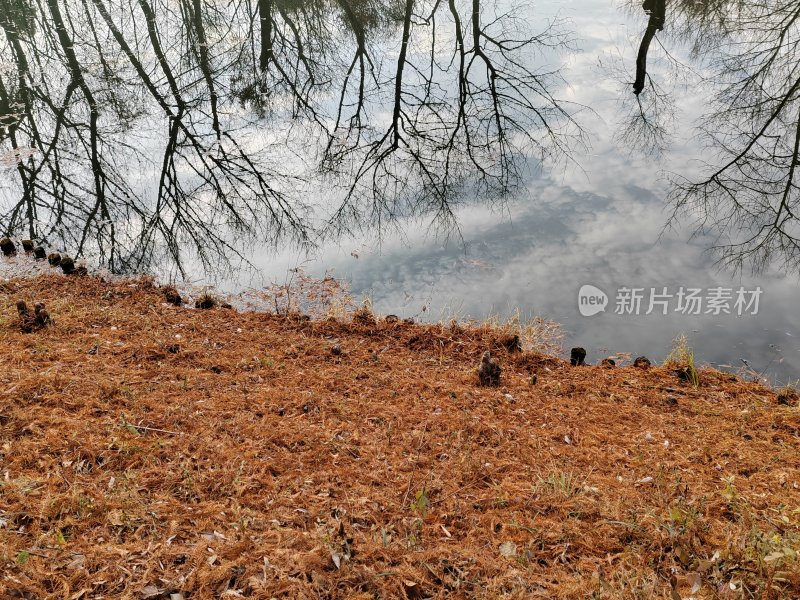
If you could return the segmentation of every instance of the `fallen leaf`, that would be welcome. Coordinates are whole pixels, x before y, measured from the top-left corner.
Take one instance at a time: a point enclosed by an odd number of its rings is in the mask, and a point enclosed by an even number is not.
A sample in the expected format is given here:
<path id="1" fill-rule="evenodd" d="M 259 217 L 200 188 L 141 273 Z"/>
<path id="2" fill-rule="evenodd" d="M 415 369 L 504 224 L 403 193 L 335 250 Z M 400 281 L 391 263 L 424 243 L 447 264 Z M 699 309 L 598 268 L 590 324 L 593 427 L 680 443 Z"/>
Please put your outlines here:
<path id="1" fill-rule="evenodd" d="M 764 562 L 773 562 L 784 558 L 786 554 L 782 551 L 778 550 L 771 553 L 764 557 Z"/>
<path id="2" fill-rule="evenodd" d="M 696 572 L 692 572 L 687 575 L 687 579 L 691 586 L 691 594 L 695 594 L 702 586 L 702 578 L 701 574 Z"/>
<path id="3" fill-rule="evenodd" d="M 157 586 L 150 584 L 143 589 L 141 593 L 141 599 L 146 600 L 151 598 L 155 598 L 161 594 L 161 590 Z"/>
<path id="4" fill-rule="evenodd" d="M 500 555 L 508 558 L 517 556 L 517 548 L 516 544 L 512 541 L 506 541 L 500 545 L 499 549 Z"/>

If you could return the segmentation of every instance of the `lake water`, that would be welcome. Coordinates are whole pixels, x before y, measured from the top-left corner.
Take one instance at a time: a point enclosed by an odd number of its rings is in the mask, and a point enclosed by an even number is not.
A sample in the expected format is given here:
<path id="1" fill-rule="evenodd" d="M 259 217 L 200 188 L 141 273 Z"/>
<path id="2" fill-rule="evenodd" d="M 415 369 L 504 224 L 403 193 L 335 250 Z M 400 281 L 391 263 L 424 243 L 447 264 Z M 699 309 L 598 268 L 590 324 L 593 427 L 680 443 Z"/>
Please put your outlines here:
<path id="1" fill-rule="evenodd" d="M 667 190 L 663 172 L 690 170 L 702 151 L 694 127 L 705 111 L 704 100 L 676 88 L 673 145 L 659 157 L 633 155 L 614 139 L 631 93 L 628 82 L 609 79 L 606 63 L 634 61 L 646 14 L 616 10 L 608 2 L 537 3 L 539 14 L 559 14 L 572 22 L 581 51 L 566 59 L 569 98 L 596 111 L 590 118 L 591 151 L 576 157 L 577 164 L 528 178 L 525 192 L 500 211 L 474 206 L 459 212 L 461 238 L 444 243 L 412 223 L 404 233 L 381 241 L 352 239 L 327 246 L 309 263 L 303 253 L 255 254 L 255 262 L 267 277 L 282 282 L 287 269 L 302 264 L 308 272 L 320 276 L 328 269 L 350 283 L 357 296 L 368 295 L 378 312 L 435 320 L 455 315 L 479 320 L 493 313 L 507 318 L 518 309 L 525 315 L 542 315 L 564 325 L 565 347 L 584 346 L 593 361 L 621 352 L 663 360 L 677 336 L 685 334 L 699 361 L 734 371 L 748 366 L 775 384 L 793 382 L 800 372 L 800 311 L 796 310 L 799 289 L 797 275 L 769 272 L 754 276 L 718 268 L 708 250 L 714 240 L 694 234 L 689 226 L 663 230 L 670 211 L 664 200 Z M 694 307 L 682 312 L 677 295 L 681 290 L 700 289 L 704 301 L 713 289 L 731 290 L 730 315 L 703 304 L 698 315 Z M 610 296 L 606 311 L 584 317 L 579 310 L 578 292 L 584 284 L 593 284 Z M 616 314 L 619 288 L 642 288 L 641 308 Z M 746 293 L 761 289 L 758 306 L 737 314 L 736 297 L 742 287 Z M 657 294 L 670 293 L 666 316 L 660 303 L 647 314 L 652 288 Z M 668 78 L 669 68 L 659 65 Z"/>
<path id="2" fill-rule="evenodd" d="M 721 239 L 713 232 L 697 233 L 697 219 L 726 215 L 721 205 L 686 216 L 665 230 L 671 213 L 669 172 L 697 178 L 704 172 L 699 160 L 725 160 L 698 135 L 708 116 L 720 67 L 699 53 L 691 33 L 694 20 L 712 29 L 713 18 L 688 2 L 667 2 L 664 27 L 650 43 L 640 119 L 629 119 L 639 109 L 632 88 L 641 39 L 660 8 L 653 1 L 647 14 L 640 5 L 587 1 L 518 5 L 515 20 L 502 14 L 511 5 L 481 6 L 483 17 L 500 14 L 509 40 L 522 31 L 540 31 L 557 21 L 559 49 L 538 45 L 527 57 L 539 75 L 560 68 L 561 78 L 547 79 L 546 92 L 569 106 L 568 113 L 586 137 L 571 144 L 567 160 L 539 162 L 536 152 L 523 157 L 514 145 L 505 153 L 475 141 L 476 164 L 492 169 L 511 157 L 520 169 L 519 185 L 508 194 L 474 179 L 470 162 L 453 150 L 453 176 L 465 180 L 460 192 L 431 193 L 447 186 L 438 170 L 427 182 L 427 170 L 443 169 L 446 147 L 424 135 L 440 129 L 429 111 L 415 127 L 415 95 L 403 99 L 408 149 L 425 155 L 418 163 L 391 164 L 383 179 L 366 177 L 351 216 L 335 222 L 311 251 L 273 233 L 281 227 L 291 229 L 292 211 L 264 219 L 264 245 L 226 233 L 209 245 L 229 243 L 256 268 L 214 276 L 204 274 L 195 255 L 186 259 L 183 276 L 231 291 L 283 280 L 289 268 L 300 266 L 314 276 L 330 272 L 349 283 L 355 296 L 369 295 L 376 311 L 429 320 L 536 314 L 563 324 L 566 347 L 585 346 L 592 362 L 621 352 L 663 360 L 677 335 L 685 334 L 699 361 L 734 370 L 747 366 L 775 385 L 795 381 L 800 371 L 800 315 L 796 309 L 797 266 L 781 253 L 757 275 L 750 275 L 750 261 L 739 271 L 717 267 L 709 248 Z M 298 189 L 318 232 L 348 189 L 347 171 L 366 155 L 341 153 L 322 176 L 312 163 L 326 143 L 318 131 L 294 131 L 292 113 L 309 120 L 308 106 L 276 96 L 261 106 L 242 90 L 245 57 L 222 66 L 224 56 L 248 33 L 228 28 L 215 21 L 205 29 L 210 57 L 197 50 L 198 71 L 177 73 L 175 87 L 168 77 L 156 74 L 159 53 L 115 45 L 84 75 L 85 86 L 110 102 L 113 76 L 102 71 L 124 64 L 123 84 L 133 86 L 138 75 L 129 58 L 137 55 L 152 78 L 150 98 L 143 87 L 126 99 L 129 105 L 98 129 L 109 138 L 94 152 L 91 126 L 63 124 L 73 137 L 70 148 L 83 154 L 64 176 L 68 189 L 71 178 L 84 176 L 119 206 L 133 196 L 144 199 L 118 211 L 90 202 L 75 209 L 73 197 L 52 194 L 49 201 L 96 225 L 66 232 L 48 220 L 52 245 L 71 249 L 83 243 L 84 253 L 102 262 L 113 258 L 113 238 L 130 237 L 120 258 L 161 257 L 150 266 L 172 277 L 178 274 L 156 238 L 174 222 L 175 208 L 193 198 L 203 199 L 196 222 L 232 221 L 211 199 L 220 189 L 249 218 L 248 196 L 231 188 L 249 189 L 261 198 Z M 376 140 L 391 121 L 392 93 L 404 2 L 399 2 L 397 21 L 373 26 L 386 37 L 385 48 L 366 52 L 376 63 L 363 117 L 373 119 L 365 138 Z M 735 198 L 748 199 L 744 211 L 773 210 L 781 189 L 769 172 L 750 197 L 755 161 L 744 167 L 745 183 L 727 180 Z M 431 77 L 423 106 L 446 105 L 458 87 L 448 79 L 456 54 L 434 54 L 451 58 Z M 106 147 L 122 139 L 136 148 L 122 158 L 108 159 L 117 169 L 99 184 L 96 177 Z M 412 17 L 409 65 L 431 50 L 420 14 Z M 204 108 L 196 142 L 183 126 L 194 106 L 219 101 L 221 118 Z M 165 63 L 183 64 L 181 42 L 167 43 L 167 29 L 181 25 L 161 16 Z M 1 73 L 10 89 L 20 65 L 7 32 Z M 359 60 L 350 35 L 350 49 L 329 59 L 345 69 L 314 74 L 339 79 Z M 301 54 L 282 50 L 296 68 L 308 54 L 332 55 L 309 34 Z M 7 160 L 8 180 L 0 189 L 6 207 L 20 198 L 22 184 L 9 184 L 19 165 Z M 335 118 L 338 95 L 324 89 L 315 99 L 326 123 Z M 67 103 L 84 90 L 84 82 L 65 87 L 45 77 L 55 96 Z M 153 197 L 173 219 L 146 229 Z M 25 206 L 5 214 L 13 234 L 25 230 Z M 592 312 L 589 296 L 607 297 L 604 310 L 590 315 L 580 311 L 579 291 L 586 285 L 583 312 Z M 221 183 L 196 175 L 198 164 L 231 177 Z M 258 157 L 257 171 L 270 173 L 265 184 L 249 170 L 248 153 Z M 337 137 L 333 149 L 357 147 L 349 131 Z M 194 156 L 181 161 L 164 152 L 171 144 Z M 787 212 L 793 207 L 798 191 L 789 174 Z M 278 57 L 278 40 L 291 47 L 290 28 L 268 49 Z M 411 73 L 415 94 L 424 90 L 425 75 Z M 723 121 L 718 144 L 735 144 Z M 124 20 L 110 4 L 109 30 Z M 42 128 L 58 138 L 58 117 Z M 356 101 L 349 101 L 344 116 L 360 115 Z M 796 85 L 786 92 L 792 107 L 799 103 Z M 777 125 L 789 135 L 795 122 L 781 118 Z M 33 153 L 29 175 L 39 164 L 52 165 Z M 73 119 L 90 120 L 91 111 L 77 109 Z M 248 61 L 265 60 L 263 43 Z M 137 246 L 142 226 L 153 238 Z M 313 86 L 298 75 L 281 80 Z M 433 219 L 444 203 L 452 214 Z M 84 65 L 94 60 L 77 44 Z M 792 220 L 781 226 L 791 236 L 796 230 Z M 419 185 L 405 190 L 404 173 Z M 627 123 L 634 123 L 633 136 L 621 135 Z M 493 126 L 483 117 L 473 132 Z M 528 87 L 523 98 L 545 90 Z M 205 64 L 218 65 L 213 74 L 201 68 Z M 237 88 L 238 102 L 224 98 Z M 724 13 L 726 2 L 709 4 Z M 490 110 L 492 104 L 478 104 L 476 111 Z M 47 199 L 33 206 L 44 213 Z M 790 13 L 794 5 L 774 3 Z M 524 134 L 511 128 L 512 141 Z M 785 159 L 783 146 L 772 153 Z M 780 172 L 778 159 L 767 164 Z"/>

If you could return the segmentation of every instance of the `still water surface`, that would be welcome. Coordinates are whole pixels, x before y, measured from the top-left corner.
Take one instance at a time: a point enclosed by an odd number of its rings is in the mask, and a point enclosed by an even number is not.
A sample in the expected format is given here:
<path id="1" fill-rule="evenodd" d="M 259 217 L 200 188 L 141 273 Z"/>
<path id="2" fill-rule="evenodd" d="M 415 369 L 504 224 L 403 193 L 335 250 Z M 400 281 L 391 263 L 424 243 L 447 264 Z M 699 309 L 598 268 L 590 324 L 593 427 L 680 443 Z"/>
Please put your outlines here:
<path id="1" fill-rule="evenodd" d="M 800 318 L 797 275 L 773 269 L 756 276 L 719 267 L 709 250 L 715 239 L 696 234 L 690 223 L 664 229 L 670 211 L 664 200 L 669 190 L 664 173 L 690 171 L 703 151 L 695 130 L 707 107 L 703 97 L 686 90 L 664 58 L 650 67 L 672 90 L 675 116 L 670 128 L 672 143 L 661 155 L 643 155 L 622 144 L 618 135 L 630 105 L 633 64 L 647 16 L 635 10 L 622 11 L 605 1 L 538 4 L 527 16 L 532 19 L 558 15 L 568 18 L 576 34 L 578 51 L 565 59 L 567 85 L 561 94 L 595 111 L 587 117 L 592 147 L 573 164 L 527 178 L 524 190 L 501 210 L 488 211 L 484 206 L 459 210 L 460 238 L 443 243 L 420 226 L 409 225 L 404 234 L 378 240 L 351 239 L 326 246 L 308 263 L 304 254 L 286 253 L 278 256 L 256 253 L 255 261 L 267 278 L 283 281 L 286 269 L 302 264 L 308 272 L 319 276 L 329 270 L 350 283 L 356 295 L 368 295 L 379 312 L 434 320 L 454 315 L 482 319 L 488 314 L 511 315 L 518 308 L 525 314 L 543 315 L 564 325 L 566 346 L 583 345 L 594 361 L 619 352 L 664 359 L 677 335 L 686 335 L 699 360 L 735 371 L 748 365 L 774 383 L 794 382 L 800 372 Z M 678 290 L 707 289 L 731 289 L 730 314 L 715 314 L 704 304 L 697 315 L 679 312 Z M 593 284 L 610 295 L 605 312 L 582 317 L 577 294 L 583 284 Z M 644 288 L 639 314 L 615 314 L 618 288 Z M 736 291 L 762 290 L 756 315 L 751 308 L 738 317 L 735 305 Z M 646 315 L 651 287 L 660 295 L 666 286 L 669 295 L 667 316 L 658 305 Z M 676 42 L 670 52 L 683 53 L 687 65 L 693 64 L 684 46 Z M 628 71 L 615 78 L 616 69 L 628 65 Z"/>

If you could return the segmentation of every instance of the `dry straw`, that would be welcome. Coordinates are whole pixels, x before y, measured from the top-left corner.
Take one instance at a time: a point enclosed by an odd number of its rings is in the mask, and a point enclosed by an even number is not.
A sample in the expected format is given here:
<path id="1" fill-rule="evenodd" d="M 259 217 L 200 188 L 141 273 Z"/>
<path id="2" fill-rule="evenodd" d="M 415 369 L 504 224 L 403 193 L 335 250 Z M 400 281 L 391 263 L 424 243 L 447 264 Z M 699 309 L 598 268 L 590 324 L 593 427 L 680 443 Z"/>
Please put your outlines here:
<path id="1" fill-rule="evenodd" d="M 778 404 L 772 390 L 703 369 L 697 386 L 677 378 L 669 368 L 571 367 L 561 359 L 528 351 L 535 346 L 521 327 L 459 324 L 420 325 L 360 315 L 331 300 L 332 314 L 308 320 L 288 302 L 280 315 L 237 312 L 219 307 L 204 311 L 175 307 L 147 280 L 105 283 L 100 280 L 47 277 L 5 283 L 0 296 L 0 597 L 5 598 L 616 598 L 799 598 L 800 417 L 795 406 Z M 45 302 L 54 324 L 33 333 L 20 332 L 15 302 Z M 499 388 L 478 387 L 475 368 L 485 349 L 503 366 Z"/>

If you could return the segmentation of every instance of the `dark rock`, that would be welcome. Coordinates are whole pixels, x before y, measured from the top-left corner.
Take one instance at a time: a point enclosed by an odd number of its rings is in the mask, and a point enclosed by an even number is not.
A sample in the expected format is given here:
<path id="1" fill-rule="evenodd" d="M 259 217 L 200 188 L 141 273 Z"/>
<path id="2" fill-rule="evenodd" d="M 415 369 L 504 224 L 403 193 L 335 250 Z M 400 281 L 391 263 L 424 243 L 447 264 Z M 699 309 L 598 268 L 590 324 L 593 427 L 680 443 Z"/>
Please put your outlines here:
<path id="1" fill-rule="evenodd" d="M 341 345 L 335 344 L 331 349 L 331 353 L 335 356 L 339 356 L 342 354 L 342 350 L 340 346 Z"/>
<path id="2" fill-rule="evenodd" d="M 167 286 L 162 289 L 165 298 L 168 303 L 177 306 L 182 306 L 183 300 L 177 289 L 173 286 Z"/>
<path id="3" fill-rule="evenodd" d="M 35 303 L 35 320 L 36 324 L 39 328 L 43 328 L 47 326 L 51 323 L 51 319 L 49 313 L 45 308 L 44 303 Z"/>
<path id="4" fill-rule="evenodd" d="M 11 256 L 16 254 L 16 247 L 14 243 L 11 239 L 5 237 L 0 240 L 0 249 L 5 256 Z"/>
<path id="5" fill-rule="evenodd" d="M 72 274 L 75 270 L 75 265 L 74 261 L 71 257 L 67 256 L 61 257 L 60 266 L 64 274 Z"/>
<path id="6" fill-rule="evenodd" d="M 483 355 L 478 369 L 479 381 L 481 386 L 498 386 L 500 381 L 501 368 L 495 360 L 491 358 L 490 352 L 486 351 Z"/>
<path id="7" fill-rule="evenodd" d="M 45 308 L 44 304 L 40 303 L 36 303 L 34 307 L 34 312 L 32 313 L 27 305 L 23 300 L 19 300 L 16 304 L 20 319 L 20 330 L 25 333 L 30 333 L 46 327 L 51 324 L 51 318 L 48 312 Z"/>
<path id="8" fill-rule="evenodd" d="M 697 377 L 697 372 L 691 367 L 686 366 L 676 370 L 672 373 L 679 379 L 686 382 L 694 383 Z"/>
<path id="9" fill-rule="evenodd" d="M 651 361 L 647 358 L 643 356 L 639 356 L 634 360 L 633 365 L 634 367 L 644 369 L 649 369 L 651 366 Z"/>
<path id="10" fill-rule="evenodd" d="M 20 330 L 24 333 L 30 333 L 38 329 L 36 321 L 35 316 L 29 313 L 20 314 Z"/>
<path id="11" fill-rule="evenodd" d="M 375 325 L 376 322 L 375 317 L 371 310 L 368 306 L 365 305 L 355 310 L 352 316 L 352 319 L 354 323 L 365 326 L 370 326 Z"/>
<path id="12" fill-rule="evenodd" d="M 586 350 L 581 347 L 576 347 L 571 349 L 570 362 L 572 366 L 579 366 L 583 365 L 586 355 Z"/>
<path id="13" fill-rule="evenodd" d="M 611 358 L 603 358 L 600 364 L 602 366 L 615 366 L 616 364 L 615 360 Z"/>
<path id="14" fill-rule="evenodd" d="M 233 307 L 230 303 L 226 302 L 224 302 L 221 304 L 221 308 L 231 310 L 233 309 Z"/>
<path id="15" fill-rule="evenodd" d="M 779 405 L 792 406 L 796 405 L 798 401 L 798 392 L 792 388 L 788 387 L 780 390 L 779 391 L 776 397 L 776 400 Z"/>
<path id="16" fill-rule="evenodd" d="M 60 254 L 58 253 L 52 253 L 47 257 L 48 261 L 51 266 L 56 267 L 60 265 L 62 259 Z"/>
<path id="17" fill-rule="evenodd" d="M 538 374 L 533 374 L 530 379 L 530 384 L 535 386 L 538 382 Z"/>
<path id="18" fill-rule="evenodd" d="M 38 260 L 40 260 L 46 258 L 47 254 L 45 248 L 41 246 L 38 246 L 33 249 L 34 258 Z"/>
<path id="19" fill-rule="evenodd" d="M 522 351 L 522 346 L 519 335 L 514 334 L 507 337 L 501 340 L 501 344 L 505 347 L 508 352 L 513 353 Z"/>
<path id="20" fill-rule="evenodd" d="M 204 294 L 197 298 L 195 303 L 195 307 L 199 309 L 212 309 L 216 307 L 218 303 L 217 299 L 209 294 Z"/>
<path id="21" fill-rule="evenodd" d="M 394 323 L 398 322 L 399 318 L 397 315 L 391 314 L 387 315 L 384 319 L 386 323 Z"/>

